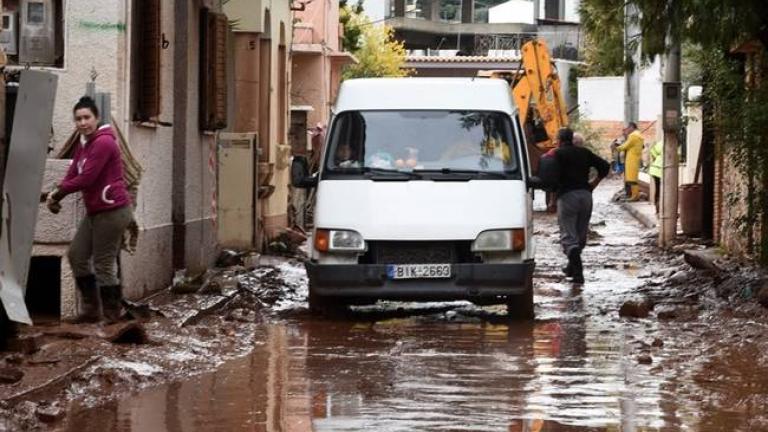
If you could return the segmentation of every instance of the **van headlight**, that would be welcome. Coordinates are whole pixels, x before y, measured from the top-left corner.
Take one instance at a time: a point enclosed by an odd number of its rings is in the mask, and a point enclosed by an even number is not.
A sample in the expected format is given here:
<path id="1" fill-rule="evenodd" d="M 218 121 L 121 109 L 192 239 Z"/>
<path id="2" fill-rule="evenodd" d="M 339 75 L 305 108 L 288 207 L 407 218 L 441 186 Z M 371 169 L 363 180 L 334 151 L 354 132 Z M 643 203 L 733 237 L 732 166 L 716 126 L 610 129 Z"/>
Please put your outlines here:
<path id="1" fill-rule="evenodd" d="M 472 244 L 471 250 L 474 252 L 491 252 L 514 251 L 523 251 L 525 248 L 525 230 L 521 228 L 516 229 L 504 230 L 491 230 L 480 233 Z"/>
<path id="2" fill-rule="evenodd" d="M 333 230 L 317 229 L 315 233 L 314 243 L 315 249 L 321 252 L 365 252 L 365 242 L 361 234 L 350 230 Z"/>

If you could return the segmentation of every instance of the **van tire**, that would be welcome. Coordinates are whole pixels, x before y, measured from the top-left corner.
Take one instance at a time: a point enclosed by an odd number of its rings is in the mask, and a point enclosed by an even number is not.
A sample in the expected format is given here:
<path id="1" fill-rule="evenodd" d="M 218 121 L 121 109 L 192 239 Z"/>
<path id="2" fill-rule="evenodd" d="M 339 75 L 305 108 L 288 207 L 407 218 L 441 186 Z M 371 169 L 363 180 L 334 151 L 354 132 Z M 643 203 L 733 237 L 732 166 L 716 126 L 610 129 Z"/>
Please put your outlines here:
<path id="1" fill-rule="evenodd" d="M 308 298 L 309 309 L 312 314 L 318 315 L 335 316 L 340 315 L 347 311 L 347 305 L 340 298 L 323 296 L 314 293 L 310 287 Z"/>
<path id="2" fill-rule="evenodd" d="M 524 320 L 532 320 L 535 318 L 533 294 L 533 288 L 531 283 L 528 290 L 523 294 L 515 296 L 510 296 L 507 300 L 507 314 L 509 318 Z"/>
<path id="3" fill-rule="evenodd" d="M 9 319 L 1 303 L 0 306 L 0 351 L 7 349 L 10 339 L 14 338 L 17 334 L 18 329 L 15 323 Z"/>

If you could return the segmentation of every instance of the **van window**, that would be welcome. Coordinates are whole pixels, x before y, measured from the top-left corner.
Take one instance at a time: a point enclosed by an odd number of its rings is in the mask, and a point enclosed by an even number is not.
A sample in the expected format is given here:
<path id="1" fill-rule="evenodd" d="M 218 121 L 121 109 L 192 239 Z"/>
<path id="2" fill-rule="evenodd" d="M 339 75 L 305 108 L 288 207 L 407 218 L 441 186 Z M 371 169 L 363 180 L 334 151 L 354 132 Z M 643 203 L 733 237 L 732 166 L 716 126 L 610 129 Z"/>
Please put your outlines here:
<path id="1" fill-rule="evenodd" d="M 358 175 L 370 169 L 412 172 L 430 172 L 436 175 L 453 171 L 468 172 L 497 172 L 513 179 L 520 179 L 520 163 L 510 117 L 504 113 L 485 111 L 351 111 L 338 114 L 333 123 L 325 165 L 326 173 L 346 175 Z"/>

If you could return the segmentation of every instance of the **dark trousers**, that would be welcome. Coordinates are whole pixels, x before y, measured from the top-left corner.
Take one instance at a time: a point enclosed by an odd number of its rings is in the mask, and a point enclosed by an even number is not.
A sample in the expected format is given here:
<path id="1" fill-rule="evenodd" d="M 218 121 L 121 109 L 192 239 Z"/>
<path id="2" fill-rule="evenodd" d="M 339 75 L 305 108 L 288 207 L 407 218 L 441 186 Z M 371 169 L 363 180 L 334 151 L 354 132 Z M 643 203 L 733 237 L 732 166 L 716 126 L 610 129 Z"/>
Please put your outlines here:
<path id="1" fill-rule="evenodd" d="M 654 203 L 656 210 L 657 215 L 659 212 L 659 198 L 661 194 L 661 180 L 659 177 L 651 176 L 654 182 Z"/>
<path id="2" fill-rule="evenodd" d="M 586 190 L 575 190 L 566 193 L 558 197 L 557 206 L 558 221 L 560 230 L 560 241 L 564 254 L 569 255 L 574 248 L 581 250 L 586 246 L 590 220 L 593 204 L 591 192 Z"/>
<path id="3" fill-rule="evenodd" d="M 123 234 L 133 218 L 131 206 L 121 208 L 87 216 L 82 220 L 69 249 L 68 258 L 75 277 L 81 277 L 94 274 L 99 286 L 110 286 L 119 285 L 117 266 L 117 257 L 119 253 Z"/>

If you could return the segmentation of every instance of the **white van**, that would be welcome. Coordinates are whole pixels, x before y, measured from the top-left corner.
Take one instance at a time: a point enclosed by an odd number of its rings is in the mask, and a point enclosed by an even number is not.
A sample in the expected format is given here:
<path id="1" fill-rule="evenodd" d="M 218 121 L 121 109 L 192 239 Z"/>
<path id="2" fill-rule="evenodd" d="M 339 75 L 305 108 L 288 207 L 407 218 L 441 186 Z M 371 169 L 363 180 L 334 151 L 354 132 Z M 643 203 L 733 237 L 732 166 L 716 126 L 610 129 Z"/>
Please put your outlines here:
<path id="1" fill-rule="evenodd" d="M 532 185 L 537 181 L 531 175 L 523 134 L 507 82 L 493 79 L 419 78 L 350 79 L 341 85 L 318 174 L 309 177 L 307 159 L 294 157 L 291 180 L 295 187 L 317 188 L 311 254 L 306 266 L 308 272 L 311 310 L 326 310 L 353 304 L 369 304 L 381 299 L 411 301 L 468 300 L 480 305 L 507 304 L 509 313 L 527 318 L 533 318 L 532 276 L 534 269 L 534 243 L 532 237 Z"/>

